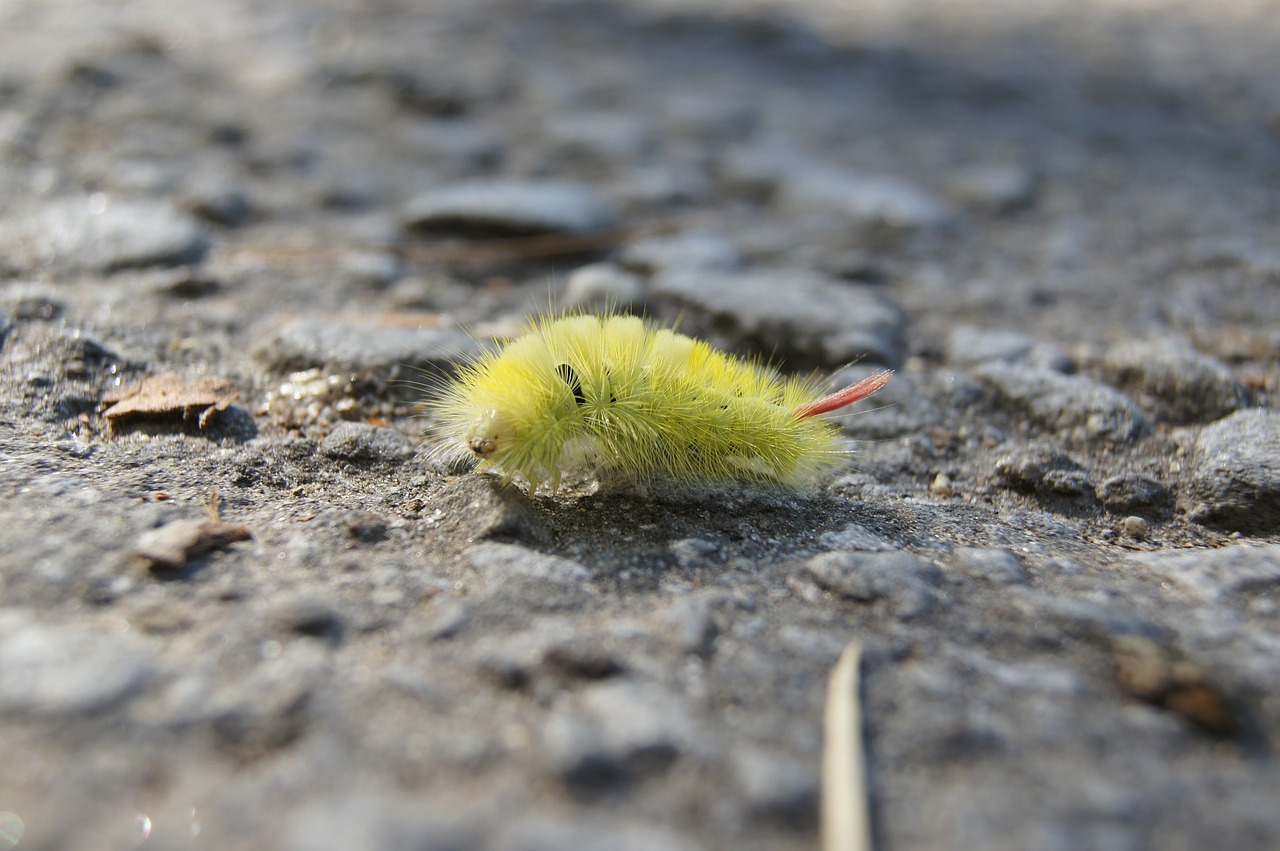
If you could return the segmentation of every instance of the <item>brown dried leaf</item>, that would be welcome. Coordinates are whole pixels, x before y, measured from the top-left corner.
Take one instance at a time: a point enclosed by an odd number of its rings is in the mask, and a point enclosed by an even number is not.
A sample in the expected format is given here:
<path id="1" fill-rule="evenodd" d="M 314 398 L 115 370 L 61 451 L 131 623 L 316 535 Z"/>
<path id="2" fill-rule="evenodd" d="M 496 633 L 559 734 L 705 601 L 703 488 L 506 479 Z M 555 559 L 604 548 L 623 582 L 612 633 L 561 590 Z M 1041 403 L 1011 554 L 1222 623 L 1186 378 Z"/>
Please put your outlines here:
<path id="1" fill-rule="evenodd" d="M 212 419 L 227 408 L 239 395 L 230 379 L 219 377 L 206 377 L 187 382 L 172 374 L 147 377 L 140 382 L 109 392 L 102 397 L 101 404 L 110 406 L 102 413 L 106 419 L 113 422 L 127 418 L 168 418 L 179 417 L 185 421 L 198 413 L 198 427 L 204 429 Z"/>
<path id="2" fill-rule="evenodd" d="M 236 542 L 252 539 L 252 535 L 245 526 L 214 519 L 192 519 L 175 521 L 141 535 L 134 553 L 153 569 L 175 569 L 183 567 L 191 558 Z"/>

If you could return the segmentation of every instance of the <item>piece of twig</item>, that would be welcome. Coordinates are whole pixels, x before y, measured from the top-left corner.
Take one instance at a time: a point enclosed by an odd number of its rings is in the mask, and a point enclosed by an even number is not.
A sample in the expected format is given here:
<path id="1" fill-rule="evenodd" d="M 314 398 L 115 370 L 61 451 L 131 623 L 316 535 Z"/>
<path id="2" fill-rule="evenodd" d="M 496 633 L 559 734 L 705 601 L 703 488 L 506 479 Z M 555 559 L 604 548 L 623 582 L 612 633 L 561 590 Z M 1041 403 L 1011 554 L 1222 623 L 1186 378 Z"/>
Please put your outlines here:
<path id="1" fill-rule="evenodd" d="M 872 847 L 859 691 L 861 647 L 854 641 L 848 645 L 830 675 L 824 717 L 824 742 L 822 759 L 821 814 L 821 851 L 871 851 Z"/>

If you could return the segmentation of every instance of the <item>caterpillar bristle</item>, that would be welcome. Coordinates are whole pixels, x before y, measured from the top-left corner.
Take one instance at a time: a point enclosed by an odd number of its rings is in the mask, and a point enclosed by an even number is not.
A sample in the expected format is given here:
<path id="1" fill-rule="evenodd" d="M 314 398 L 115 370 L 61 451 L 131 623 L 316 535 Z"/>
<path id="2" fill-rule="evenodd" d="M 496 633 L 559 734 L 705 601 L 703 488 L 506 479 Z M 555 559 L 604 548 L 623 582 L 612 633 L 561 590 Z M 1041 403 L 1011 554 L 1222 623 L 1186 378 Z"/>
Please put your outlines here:
<path id="1" fill-rule="evenodd" d="M 429 403 L 442 441 L 442 457 L 456 458 L 471 452 L 480 458 L 476 469 L 497 471 L 506 485 L 520 479 L 532 495 L 544 482 L 553 493 L 568 474 L 605 470 L 640 483 L 669 479 L 688 483 L 757 482 L 802 491 L 810 489 L 845 458 L 836 425 L 820 416 L 872 394 L 887 382 L 892 374 L 885 370 L 837 393 L 817 399 L 813 381 L 785 377 L 757 361 L 728 355 L 704 342 L 629 315 L 570 313 L 534 318 L 524 332 L 499 349 L 484 351 L 455 374 Z"/>

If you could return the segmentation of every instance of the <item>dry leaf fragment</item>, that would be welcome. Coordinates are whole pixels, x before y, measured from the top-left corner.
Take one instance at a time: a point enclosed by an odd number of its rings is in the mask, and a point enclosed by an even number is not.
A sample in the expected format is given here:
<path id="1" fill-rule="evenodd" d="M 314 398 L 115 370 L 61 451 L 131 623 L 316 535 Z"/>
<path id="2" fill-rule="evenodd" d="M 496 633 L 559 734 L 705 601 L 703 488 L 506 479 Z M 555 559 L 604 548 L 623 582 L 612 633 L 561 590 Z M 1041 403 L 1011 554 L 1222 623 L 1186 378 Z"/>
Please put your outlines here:
<path id="1" fill-rule="evenodd" d="M 191 559 L 202 554 L 237 542 L 251 539 L 252 535 L 245 526 L 212 518 L 202 519 L 177 520 L 143 534 L 134 552 L 153 569 L 177 569 L 182 567 Z"/>
<path id="2" fill-rule="evenodd" d="M 102 413 L 106 419 L 113 422 L 128 418 L 164 418 L 179 417 L 185 421 L 198 413 L 198 425 L 201 430 L 238 397 L 238 392 L 230 379 L 219 377 L 204 377 L 188 382 L 173 374 L 146 377 L 141 381 L 110 392 L 103 396 L 101 404 L 110 406 Z"/>

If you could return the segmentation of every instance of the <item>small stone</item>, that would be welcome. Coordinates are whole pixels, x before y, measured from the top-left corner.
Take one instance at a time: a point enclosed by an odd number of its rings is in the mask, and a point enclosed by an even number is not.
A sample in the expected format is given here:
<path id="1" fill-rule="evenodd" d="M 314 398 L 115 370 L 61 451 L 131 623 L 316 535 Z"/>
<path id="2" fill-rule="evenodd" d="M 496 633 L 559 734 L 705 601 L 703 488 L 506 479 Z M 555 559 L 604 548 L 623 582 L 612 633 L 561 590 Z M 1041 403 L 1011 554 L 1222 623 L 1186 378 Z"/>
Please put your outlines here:
<path id="1" fill-rule="evenodd" d="M 824 210 L 846 215 L 855 222 L 866 225 L 883 225 L 906 230 L 932 229 L 952 224 L 956 217 L 955 212 L 943 201 L 907 180 L 892 175 L 862 174 L 830 166 L 806 164 L 789 169 L 778 182 L 776 191 L 781 204 L 790 209 L 803 211 Z"/>
<path id="2" fill-rule="evenodd" d="M 1150 530 L 1150 524 L 1143 518 L 1136 516 L 1127 516 L 1121 522 L 1121 530 L 1127 536 L 1136 540 L 1144 540 L 1147 536 Z"/>
<path id="3" fill-rule="evenodd" d="M 930 562 L 905 552 L 842 552 L 819 555 L 806 562 L 805 569 L 820 587 L 844 597 L 860 602 L 870 602 L 886 598 L 895 613 L 904 618 L 916 616 L 934 607 L 940 601 L 935 590 L 942 580 L 942 572 Z"/>
<path id="4" fill-rule="evenodd" d="M 590 167 L 596 168 L 634 165 L 655 152 L 658 140 L 649 124 L 637 116 L 625 113 L 578 113 L 557 116 L 547 127 L 547 141 L 554 154 L 575 168 Z"/>
<path id="5" fill-rule="evenodd" d="M 1128 561 L 1159 576 L 1176 583 L 1206 602 L 1222 602 L 1245 594 L 1261 592 L 1280 587 L 1280 543 L 1260 546 L 1239 545 L 1209 550 L 1174 550 L 1131 555 Z"/>
<path id="6" fill-rule="evenodd" d="M 196 216 L 211 223 L 232 228 L 240 227 L 248 223 L 254 217 L 254 210 L 246 196 L 242 192 L 219 185 L 198 187 L 186 199 L 186 207 Z"/>
<path id="7" fill-rule="evenodd" d="M 273 605 L 269 616 L 279 630 L 288 633 L 320 639 L 332 645 L 340 643 L 346 628 L 346 619 L 342 612 L 329 600 L 321 596 L 310 594 L 301 594 Z"/>
<path id="8" fill-rule="evenodd" d="M 940 497 L 949 497 L 954 495 L 955 489 L 952 479 L 944 472 L 938 472 L 930 484 L 930 491 Z"/>
<path id="9" fill-rule="evenodd" d="M 639 275 L 621 268 L 615 264 L 606 262 L 582 266 L 570 273 L 561 297 L 562 302 L 568 307 L 598 311 L 623 310 L 643 301 L 645 292 L 643 282 Z"/>
<path id="10" fill-rule="evenodd" d="M 675 641 L 682 650 L 699 656 L 708 657 L 714 652 L 714 646 L 719 630 L 712 614 L 711 606 L 705 599 L 693 598 L 684 598 L 674 601 L 667 611 L 664 618 Z"/>
<path id="11" fill-rule="evenodd" d="M 478 343 L 466 333 L 450 327 L 407 327 L 380 322 L 303 317 L 286 322 L 257 352 L 258 356 L 277 372 L 290 373 L 320 368 L 330 372 L 353 371 L 373 371 L 389 379 L 401 376 L 419 378 L 425 372 L 433 374 L 451 368 L 456 361 L 463 360 L 478 350 Z"/>
<path id="12" fill-rule="evenodd" d="M 721 546 L 712 541 L 695 537 L 689 537 L 671 543 L 670 549 L 678 564 L 684 569 L 688 570 L 711 561 L 723 561 L 724 554 Z"/>
<path id="13" fill-rule="evenodd" d="M 1131 394 L 1143 405 L 1168 422 L 1179 424 L 1209 422 L 1220 418 L 1244 406 L 1247 393 L 1227 365 L 1198 351 L 1183 340 L 1167 339 L 1132 341 L 1115 346 L 1107 352 L 1102 366 L 1111 381 Z"/>
<path id="14" fill-rule="evenodd" d="M 433 641 L 452 639 L 464 631 L 474 619 L 474 608 L 459 600 L 451 598 L 433 601 L 419 633 L 423 638 Z"/>
<path id="15" fill-rule="evenodd" d="M 442 527 L 469 540 L 543 541 L 550 537 L 550 533 L 532 509 L 526 497 L 515 488 L 503 486 L 500 481 L 491 476 L 465 475 L 451 482 L 432 503 L 432 519 L 437 520 Z"/>
<path id="16" fill-rule="evenodd" d="M 401 217 L 403 226 L 417 230 L 441 230 L 493 235 L 512 235 L 557 232 L 578 232 L 604 229 L 618 224 L 618 216 L 605 199 L 587 186 L 567 182 L 544 180 L 526 181 L 499 179 L 469 181 L 437 187 L 420 195 L 407 205 Z"/>
<path id="17" fill-rule="evenodd" d="M 628 244 L 622 250 L 619 262 L 622 266 L 647 274 L 653 274 L 669 270 L 687 270 L 700 269 L 712 271 L 731 271 L 741 268 L 746 261 L 734 244 L 719 234 L 694 232 L 687 232 L 668 236 L 651 237 Z"/>
<path id="18" fill-rule="evenodd" d="M 1036 495 L 1055 494 L 1074 498 L 1087 497 L 1092 498 L 1094 489 L 1086 469 L 1065 452 L 1055 448 L 1032 446 L 996 460 L 995 471 L 998 479 L 1012 489 Z"/>
<path id="19" fill-rule="evenodd" d="M 692 737 L 693 723 L 684 704 L 676 697 L 653 686 L 627 680 L 611 680 L 587 687 L 581 695 L 582 708 L 598 729 L 605 749 L 625 764 L 630 773 L 642 775 L 664 770 L 674 761 Z"/>
<path id="20" fill-rule="evenodd" d="M 953 174 L 948 186 L 948 191 L 952 198 L 969 206 L 998 213 L 1008 213 L 1029 207 L 1034 201 L 1037 185 L 1035 173 L 1023 166 L 1012 164 L 985 164 L 966 167 Z"/>
<path id="21" fill-rule="evenodd" d="M 579 563 L 555 556 L 537 552 L 514 544 L 494 543 L 483 543 L 468 548 L 464 554 L 471 565 L 491 583 L 500 583 L 511 578 L 531 578 L 558 584 L 577 585 L 591 578 L 589 572 Z"/>
<path id="22" fill-rule="evenodd" d="M 1028 580 L 1026 572 L 1016 555 L 1008 550 L 995 548 L 973 547 L 962 547 L 953 551 L 949 559 L 953 566 L 967 575 L 998 585 L 1026 585 Z"/>
<path id="23" fill-rule="evenodd" d="M 816 765 L 808 765 L 785 755 L 768 753 L 755 749 L 735 750 L 733 761 L 734 780 L 741 791 L 751 818 L 768 823 L 776 823 L 792 829 L 805 829 L 816 823 L 818 810 L 819 780 Z"/>
<path id="24" fill-rule="evenodd" d="M 1096 495 L 1108 511 L 1115 514 L 1128 514 L 1138 512 L 1161 514 L 1166 514 L 1172 511 L 1174 504 L 1174 496 L 1172 491 L 1167 485 L 1153 478 L 1134 474 L 1122 474 L 1105 479 L 1097 488 Z"/>
<path id="25" fill-rule="evenodd" d="M 1280 411 L 1265 409 L 1250 409 L 1239 411 L 1204 428 L 1195 444 L 1194 457 L 1178 502 L 1193 521 L 1221 530 L 1256 535 L 1270 535 L 1280 531 Z"/>
<path id="26" fill-rule="evenodd" d="M 393 429 L 357 422 L 342 422 L 321 443 L 319 448 L 322 455 L 329 458 L 359 463 L 399 463 L 413 457 L 416 451 L 412 441 Z"/>
<path id="27" fill-rule="evenodd" d="M 156 677 L 158 670 L 155 658 L 145 645 L 128 636 L 91 631 L 75 627 L 40 622 L 17 611 L 5 611 L 0 618 L 0 712 L 16 712 L 40 716 L 48 714 L 93 714 L 105 712 L 142 692 Z"/>
<path id="28" fill-rule="evenodd" d="M 0 222 L 0 258 L 6 258 L 24 268 L 51 265 L 64 269 L 79 269 L 109 272 L 138 267 L 175 265 L 197 262 L 207 250 L 209 243 L 194 220 L 167 204 L 148 201 L 125 201 L 97 194 L 88 197 L 51 202 L 41 210 Z"/>
<path id="29" fill-rule="evenodd" d="M 974 374 L 998 392 L 1003 398 L 1042 426 L 1051 429 L 1065 437 L 1084 442 L 1103 440 L 1119 443 L 1126 443 L 1146 434 L 1150 423 L 1139 407 L 1129 398 L 1113 388 L 1079 375 L 1066 376 L 1050 370 L 1020 365 L 988 363 L 977 368 Z"/>
<path id="30" fill-rule="evenodd" d="M 945 346 L 945 356 L 948 363 L 960 367 L 974 366 L 982 363 L 995 362 L 1010 364 L 1019 363 L 1063 373 L 1071 371 L 1074 365 L 1067 355 L 1054 347 L 1015 331 L 979 328 L 974 326 L 963 325 L 953 329 L 949 334 Z"/>
<path id="31" fill-rule="evenodd" d="M 346 252 L 339 259 L 339 266 L 349 281 L 358 285 L 382 289 L 389 287 L 397 281 L 404 273 L 405 269 L 399 258 L 390 252 L 366 250 Z"/>
<path id="32" fill-rule="evenodd" d="M 792 368 L 820 367 L 829 369 L 857 361 L 900 367 L 906 346 L 906 318 L 900 308 L 872 287 L 849 284 L 806 270 L 752 270 L 735 273 L 680 269 L 656 275 L 650 283 L 651 298 L 668 303 L 673 310 L 699 311 L 706 329 L 730 335 L 729 344 L 737 350 L 754 350 L 766 356 L 781 358 Z M 688 317 L 690 326 L 699 324 L 695 315 Z"/>

